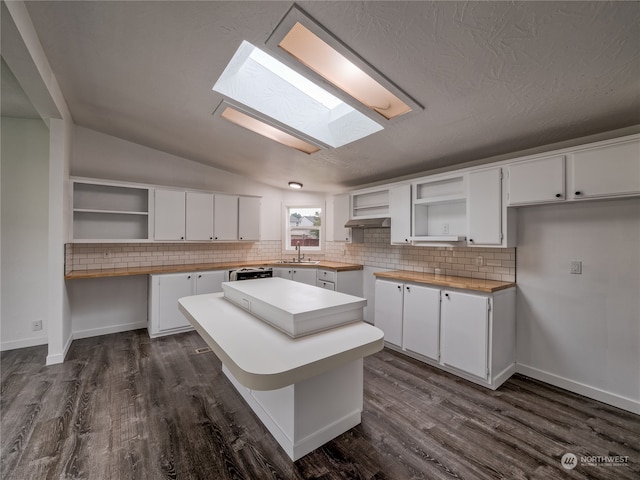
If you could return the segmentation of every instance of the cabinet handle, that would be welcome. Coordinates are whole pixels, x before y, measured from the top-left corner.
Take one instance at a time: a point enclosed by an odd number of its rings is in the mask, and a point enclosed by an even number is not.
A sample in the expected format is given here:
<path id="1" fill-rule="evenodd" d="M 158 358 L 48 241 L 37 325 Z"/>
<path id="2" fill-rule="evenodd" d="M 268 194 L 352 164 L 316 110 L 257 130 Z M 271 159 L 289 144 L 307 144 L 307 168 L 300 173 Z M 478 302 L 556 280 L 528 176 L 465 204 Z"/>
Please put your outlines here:
<path id="1" fill-rule="evenodd" d="M 399 285 L 397 286 L 398 290 L 401 290 L 402 289 L 401 285 Z"/>
<path id="2" fill-rule="evenodd" d="M 576 191 L 575 194 L 577 196 L 582 194 L 582 192 L 580 191 Z"/>
<path id="3" fill-rule="evenodd" d="M 187 275 L 189 276 L 186 278 L 191 279 L 191 275 Z"/>
<path id="4" fill-rule="evenodd" d="M 410 292 L 410 287 L 408 286 L 406 286 L 406 290 Z"/>
<path id="5" fill-rule="evenodd" d="M 240 237 L 240 240 L 243 240 L 243 237 Z"/>
<path id="6" fill-rule="evenodd" d="M 563 195 L 559 193 L 554 196 L 557 198 L 561 198 L 562 196 Z"/>
<path id="7" fill-rule="evenodd" d="M 216 235 L 215 239 L 217 240 L 218 238 Z"/>
<path id="8" fill-rule="evenodd" d="M 405 242 L 408 243 L 408 239 L 406 238 L 405 237 Z"/>
<path id="9" fill-rule="evenodd" d="M 445 293 L 445 297 L 449 298 L 449 294 L 447 293 Z"/>
<path id="10" fill-rule="evenodd" d="M 181 236 L 181 240 L 184 240 L 184 236 Z"/>
<path id="11" fill-rule="evenodd" d="M 210 240 L 214 239 L 212 238 L 214 237 L 210 237 Z"/>
<path id="12" fill-rule="evenodd" d="M 469 241 L 471 243 L 475 242 L 474 241 L 474 240 L 470 238 Z"/>
<path id="13" fill-rule="evenodd" d="M 198 278 L 202 278 L 202 275 L 200 274 L 199 273 Z"/>

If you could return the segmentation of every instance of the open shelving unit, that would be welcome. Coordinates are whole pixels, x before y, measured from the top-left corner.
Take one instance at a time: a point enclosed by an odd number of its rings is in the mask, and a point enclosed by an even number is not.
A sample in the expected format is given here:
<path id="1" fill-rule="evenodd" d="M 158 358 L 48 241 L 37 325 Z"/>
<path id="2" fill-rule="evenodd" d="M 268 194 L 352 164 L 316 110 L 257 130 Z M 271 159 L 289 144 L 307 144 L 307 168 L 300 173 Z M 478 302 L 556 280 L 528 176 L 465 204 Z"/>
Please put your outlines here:
<path id="1" fill-rule="evenodd" d="M 413 184 L 412 213 L 412 239 L 414 243 L 425 242 L 460 242 L 466 239 L 467 216 L 466 207 L 467 200 L 466 185 L 466 179 L 464 174 L 439 180 L 418 182 Z"/>
<path id="2" fill-rule="evenodd" d="M 72 236 L 74 242 L 109 241 L 148 241 L 150 237 L 149 232 L 150 216 L 149 212 L 150 198 L 150 188 L 87 182 L 85 181 L 73 181 L 72 195 L 73 199 L 72 203 L 73 207 Z"/>
<path id="3" fill-rule="evenodd" d="M 387 189 L 363 193 L 353 194 L 351 204 L 352 206 L 351 219 L 381 218 L 389 216 L 389 190 Z"/>

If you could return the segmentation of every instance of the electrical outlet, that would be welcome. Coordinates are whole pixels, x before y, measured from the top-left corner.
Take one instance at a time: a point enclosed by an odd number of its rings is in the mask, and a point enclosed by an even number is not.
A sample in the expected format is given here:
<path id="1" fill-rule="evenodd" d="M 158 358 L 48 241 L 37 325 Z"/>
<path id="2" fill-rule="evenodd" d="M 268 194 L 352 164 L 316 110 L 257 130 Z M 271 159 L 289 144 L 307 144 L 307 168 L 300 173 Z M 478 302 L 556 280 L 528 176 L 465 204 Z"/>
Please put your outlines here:
<path id="1" fill-rule="evenodd" d="M 581 274 L 582 272 L 582 262 L 580 261 L 571 261 L 570 267 L 571 269 L 570 273 L 573 274 Z"/>
<path id="2" fill-rule="evenodd" d="M 479 267 L 484 265 L 484 258 L 481 256 L 477 256 L 475 260 L 475 265 Z"/>
<path id="3" fill-rule="evenodd" d="M 449 225 L 448 223 L 444 223 L 442 229 L 442 234 L 449 234 Z"/>
<path id="4" fill-rule="evenodd" d="M 32 322 L 32 331 L 38 331 L 42 330 L 43 326 L 42 324 L 42 320 L 37 320 Z"/>
<path id="5" fill-rule="evenodd" d="M 109 250 L 105 250 L 103 255 L 105 259 L 110 257 L 110 253 Z"/>

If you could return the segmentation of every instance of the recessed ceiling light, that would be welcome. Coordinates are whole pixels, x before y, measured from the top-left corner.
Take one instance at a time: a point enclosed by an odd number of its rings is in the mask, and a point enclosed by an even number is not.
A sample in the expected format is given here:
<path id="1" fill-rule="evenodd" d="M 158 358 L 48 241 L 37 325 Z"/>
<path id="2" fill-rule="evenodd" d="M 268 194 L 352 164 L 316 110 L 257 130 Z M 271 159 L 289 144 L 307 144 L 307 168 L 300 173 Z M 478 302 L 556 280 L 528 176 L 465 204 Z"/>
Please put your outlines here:
<path id="1" fill-rule="evenodd" d="M 219 116 L 233 123 L 284 145 L 298 150 L 308 154 L 316 153 L 320 148 L 304 141 L 277 128 L 231 107 L 227 106 Z"/>
<path id="2" fill-rule="evenodd" d="M 360 139 L 383 129 L 381 125 L 281 62 L 244 40 L 213 87 L 214 90 L 258 113 L 267 123 L 280 124 L 321 146 L 336 148 Z"/>
<path id="3" fill-rule="evenodd" d="M 299 182 L 290 181 L 288 184 L 290 188 L 295 189 L 301 189 L 303 186 L 303 184 Z"/>

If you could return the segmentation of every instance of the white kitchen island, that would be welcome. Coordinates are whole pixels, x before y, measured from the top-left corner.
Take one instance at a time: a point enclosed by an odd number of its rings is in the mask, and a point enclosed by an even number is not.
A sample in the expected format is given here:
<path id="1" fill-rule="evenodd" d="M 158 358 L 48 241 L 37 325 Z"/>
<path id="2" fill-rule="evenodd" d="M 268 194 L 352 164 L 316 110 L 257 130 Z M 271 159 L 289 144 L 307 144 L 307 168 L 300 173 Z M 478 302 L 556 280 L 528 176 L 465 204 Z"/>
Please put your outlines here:
<path id="1" fill-rule="evenodd" d="M 360 423 L 363 404 L 363 357 L 383 349 L 383 331 L 361 321 L 339 326 L 297 338 L 292 337 L 225 299 L 222 293 L 186 297 L 179 300 L 179 308 L 223 363 L 223 371 L 292 460 L 298 459 Z M 284 281 L 278 285 L 294 290 L 300 287 L 318 288 L 282 279 L 259 279 L 246 282 Z"/>

